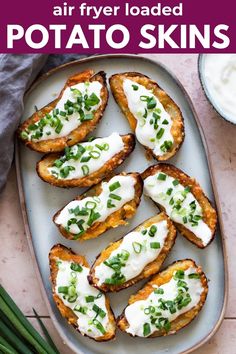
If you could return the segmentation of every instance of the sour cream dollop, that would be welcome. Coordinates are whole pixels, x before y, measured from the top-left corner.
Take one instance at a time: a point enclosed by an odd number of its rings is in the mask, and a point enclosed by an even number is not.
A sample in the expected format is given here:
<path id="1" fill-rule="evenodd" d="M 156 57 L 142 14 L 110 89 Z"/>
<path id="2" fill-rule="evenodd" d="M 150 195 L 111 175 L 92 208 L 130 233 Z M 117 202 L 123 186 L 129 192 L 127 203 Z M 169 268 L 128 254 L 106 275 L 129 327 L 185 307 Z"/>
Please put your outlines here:
<path id="1" fill-rule="evenodd" d="M 236 93 L 236 54 L 206 54 L 205 57 L 203 69 L 203 75 L 205 79 L 205 84 L 213 103 L 218 111 L 224 116 L 228 117 L 229 120 L 236 124 L 236 99 L 235 101 Z"/>

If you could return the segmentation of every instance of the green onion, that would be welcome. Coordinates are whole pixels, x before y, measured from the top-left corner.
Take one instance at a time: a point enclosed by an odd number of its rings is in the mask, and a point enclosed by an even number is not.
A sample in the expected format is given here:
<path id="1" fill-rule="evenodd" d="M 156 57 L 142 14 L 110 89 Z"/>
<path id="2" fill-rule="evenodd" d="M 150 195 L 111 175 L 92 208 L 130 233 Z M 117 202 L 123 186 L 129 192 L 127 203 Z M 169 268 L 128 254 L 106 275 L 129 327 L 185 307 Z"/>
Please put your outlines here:
<path id="1" fill-rule="evenodd" d="M 111 193 L 109 195 L 110 198 L 116 200 L 120 201 L 122 198 L 118 195 Z"/>
<path id="2" fill-rule="evenodd" d="M 157 139 L 161 139 L 161 138 L 163 135 L 165 131 L 163 128 L 159 128 L 161 129 L 157 132 L 156 137 Z"/>
<path id="3" fill-rule="evenodd" d="M 82 165 L 81 167 L 83 174 L 84 176 L 85 174 L 85 176 L 89 174 L 89 167 L 86 165 Z"/>
<path id="4" fill-rule="evenodd" d="M 88 162 L 91 158 L 91 156 L 83 156 L 80 161 L 81 162 Z"/>
<path id="5" fill-rule="evenodd" d="M 88 113 L 90 114 L 85 114 L 83 121 L 84 119 L 84 121 L 91 120 L 94 118 L 94 114 L 92 113 Z"/>
<path id="6" fill-rule="evenodd" d="M 38 129 L 38 125 L 34 124 L 30 124 L 28 127 L 28 129 L 34 131 L 32 130 L 37 130 Z"/>
<path id="7" fill-rule="evenodd" d="M 121 255 L 122 259 L 126 261 L 126 259 L 127 261 L 130 255 L 130 253 L 126 250 L 122 250 Z"/>
<path id="8" fill-rule="evenodd" d="M 29 139 L 28 138 L 28 135 L 26 131 L 22 131 L 20 134 L 21 138 L 25 140 Z"/>
<path id="9" fill-rule="evenodd" d="M 152 225 L 149 230 L 149 234 L 148 232 L 149 236 L 153 237 L 157 231 L 157 227 L 154 225 Z"/>
<path id="10" fill-rule="evenodd" d="M 68 291 L 69 287 L 67 286 L 61 286 L 59 287 L 58 288 L 58 293 L 68 294 Z"/>
<path id="11" fill-rule="evenodd" d="M 120 186 L 121 188 L 121 185 L 119 181 L 118 181 L 116 182 L 115 182 L 109 186 L 109 188 L 110 192 L 111 192 L 119 188 Z"/>
<path id="12" fill-rule="evenodd" d="M 148 97 L 147 104 L 147 108 L 150 109 L 154 109 L 156 107 L 157 103 L 155 98 L 153 97 L 149 98 Z"/>
<path id="13" fill-rule="evenodd" d="M 184 216 L 183 219 L 183 223 L 186 224 L 187 222 L 188 221 L 186 216 Z"/>
<path id="14" fill-rule="evenodd" d="M 55 352 L 59 354 L 59 353 L 53 341 L 48 332 L 48 331 L 43 322 L 34 308 L 33 307 L 33 311 L 36 317 L 37 321 L 38 322 L 47 341 L 50 345 L 55 351 Z"/>
<path id="15" fill-rule="evenodd" d="M 59 119 L 56 127 L 55 131 L 58 135 L 60 133 L 63 127 L 63 125 L 61 121 Z"/>
<path id="16" fill-rule="evenodd" d="M 85 204 L 85 207 L 90 210 L 94 210 L 95 209 L 97 205 L 96 202 L 91 201 L 87 201 Z"/>
<path id="17" fill-rule="evenodd" d="M 138 90 L 138 86 L 136 85 L 132 85 L 133 90 L 136 91 Z"/>
<path id="18" fill-rule="evenodd" d="M 33 353 L 26 345 L 22 340 L 24 339 L 22 337 L 22 339 L 15 334 L 17 333 L 11 323 L 10 321 L 10 326 L 5 324 L 0 318 L 0 331 L 2 336 L 4 336 L 5 337 L 0 337 L 0 343 L 6 347 L 9 346 L 9 349 L 14 350 L 11 346 L 12 345 L 19 350 L 20 353 L 25 354 L 33 354 Z M 18 352 L 14 351 L 14 354 L 18 354 Z"/>
<path id="19" fill-rule="evenodd" d="M 93 159 L 97 159 L 101 156 L 100 152 L 96 151 L 90 151 L 89 154 Z"/>
<path id="20" fill-rule="evenodd" d="M 71 166 L 66 166 L 60 170 L 60 176 L 63 178 L 67 178 L 70 172 L 75 170 L 75 167 Z"/>
<path id="21" fill-rule="evenodd" d="M 135 253 L 139 254 L 141 252 L 142 248 L 142 244 L 141 244 L 137 242 L 132 242 L 132 246 L 135 252 Z"/>
<path id="22" fill-rule="evenodd" d="M 164 290 L 161 288 L 157 288 L 159 289 L 155 289 L 154 292 L 156 294 L 162 294 L 160 295 L 164 294 Z"/>
<path id="23" fill-rule="evenodd" d="M 167 175 L 163 173 L 159 173 L 157 177 L 158 181 L 159 180 L 165 181 L 167 176 L 165 176 Z"/>
<path id="24" fill-rule="evenodd" d="M 145 113 L 143 114 L 143 118 L 147 118 L 148 113 L 147 109 L 145 109 Z M 144 123 L 145 123 L 145 122 L 144 121 Z"/>
<path id="25" fill-rule="evenodd" d="M 167 125 L 169 124 L 168 120 L 166 119 L 164 119 L 162 123 L 162 124 Z"/>
<path id="26" fill-rule="evenodd" d="M 93 318 L 93 323 L 100 332 L 104 335 L 106 332 L 106 331 L 103 326 L 98 320 L 94 319 Z"/>
<path id="27" fill-rule="evenodd" d="M 147 234 L 147 229 L 145 229 L 140 232 L 144 235 Z"/>
<path id="28" fill-rule="evenodd" d="M 101 214 L 97 212 L 94 212 L 94 210 L 91 210 L 91 212 L 88 222 L 87 221 L 88 226 L 91 226 L 94 222 L 95 221 L 101 216 Z"/>
<path id="29" fill-rule="evenodd" d="M 11 298 L 3 288 L 4 287 L 0 286 L 0 308 L 2 311 L 8 318 L 22 337 L 35 348 L 36 352 L 42 354 L 53 354 L 58 353 L 43 339 L 26 318 Z"/>
<path id="30" fill-rule="evenodd" d="M 166 194 L 170 196 L 173 190 L 173 188 L 169 188 L 166 193 Z"/>
<path id="31" fill-rule="evenodd" d="M 145 323 L 143 326 L 143 334 L 145 337 L 149 335 L 151 332 L 151 328 L 149 323 Z"/>
<path id="32" fill-rule="evenodd" d="M 85 297 L 85 299 L 87 303 L 94 302 L 95 298 L 94 296 L 90 295 L 89 295 Z"/>
<path id="33" fill-rule="evenodd" d="M 188 278 L 193 279 L 199 279 L 200 278 L 200 274 L 196 273 L 192 273 L 188 275 Z"/>
<path id="34" fill-rule="evenodd" d="M 108 199 L 107 204 L 107 208 L 112 208 L 116 207 L 115 204 L 113 204 L 111 199 Z"/>
<path id="35" fill-rule="evenodd" d="M 179 181 L 176 179 L 171 183 L 175 186 L 179 184 Z"/>
<path id="36" fill-rule="evenodd" d="M 180 279 L 184 279 L 184 271 L 182 270 L 177 270 L 174 275 L 174 278 L 175 280 Z"/>
<path id="37" fill-rule="evenodd" d="M 76 263 L 71 263 L 70 267 L 73 271 L 78 272 L 82 272 L 83 270 L 82 266 L 80 264 Z"/>
<path id="38" fill-rule="evenodd" d="M 160 243 L 158 242 L 151 242 L 150 244 L 150 248 L 155 249 L 159 249 L 160 247 Z"/>
<path id="39" fill-rule="evenodd" d="M 77 311 L 83 314 L 86 314 L 88 310 L 88 307 L 84 306 L 76 305 L 73 310 L 76 311 Z"/>
<path id="40" fill-rule="evenodd" d="M 106 312 L 101 308 L 95 304 L 94 304 L 92 308 L 95 313 L 96 311 L 96 314 L 102 318 L 104 318 L 106 316 Z"/>

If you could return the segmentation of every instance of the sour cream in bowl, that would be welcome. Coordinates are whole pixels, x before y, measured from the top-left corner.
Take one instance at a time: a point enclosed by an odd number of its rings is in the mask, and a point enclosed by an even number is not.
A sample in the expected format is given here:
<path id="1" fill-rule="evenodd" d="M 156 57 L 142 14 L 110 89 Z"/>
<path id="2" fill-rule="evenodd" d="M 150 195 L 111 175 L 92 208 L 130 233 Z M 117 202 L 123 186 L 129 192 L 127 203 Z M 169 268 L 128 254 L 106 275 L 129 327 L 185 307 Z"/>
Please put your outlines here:
<path id="1" fill-rule="evenodd" d="M 208 99 L 215 109 L 223 118 L 232 123 L 236 125 L 236 54 L 203 54 L 199 56 L 199 61 L 198 66 L 200 79 L 205 93 Z"/>

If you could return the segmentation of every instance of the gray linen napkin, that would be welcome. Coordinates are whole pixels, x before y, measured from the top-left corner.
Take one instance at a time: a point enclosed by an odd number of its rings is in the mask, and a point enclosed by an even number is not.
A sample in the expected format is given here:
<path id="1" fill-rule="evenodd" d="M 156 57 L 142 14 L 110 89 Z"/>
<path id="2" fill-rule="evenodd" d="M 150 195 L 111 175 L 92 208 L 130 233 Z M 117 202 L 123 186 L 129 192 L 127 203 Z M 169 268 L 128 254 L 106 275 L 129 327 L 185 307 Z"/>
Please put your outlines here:
<path id="1" fill-rule="evenodd" d="M 30 54 L 19 55 L 17 54 L 0 54 L 0 126 L 0 193 L 3 188 L 7 180 L 7 176 L 10 169 L 13 158 L 14 148 L 14 133 L 17 128 L 24 108 L 23 101 L 24 93 L 38 74 L 44 73 L 50 69 L 66 62 L 81 58 L 83 56 L 74 54 L 58 55 Z"/>

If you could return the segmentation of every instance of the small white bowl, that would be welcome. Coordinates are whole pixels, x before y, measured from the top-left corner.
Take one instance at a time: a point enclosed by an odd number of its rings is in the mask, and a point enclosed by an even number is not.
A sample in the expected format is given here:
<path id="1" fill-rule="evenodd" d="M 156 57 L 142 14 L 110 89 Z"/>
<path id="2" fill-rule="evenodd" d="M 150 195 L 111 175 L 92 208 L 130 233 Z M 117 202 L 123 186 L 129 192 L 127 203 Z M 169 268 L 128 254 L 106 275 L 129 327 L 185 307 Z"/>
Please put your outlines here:
<path id="1" fill-rule="evenodd" d="M 214 99 L 209 90 L 207 84 L 207 80 L 205 76 L 204 65 L 205 67 L 205 59 L 208 54 L 199 54 L 198 61 L 198 72 L 200 81 L 204 92 L 208 100 L 215 110 L 222 118 L 228 122 L 229 122 L 234 125 L 236 125 L 236 119 L 232 120 L 232 117 L 231 117 L 224 112 L 223 112 L 221 108 Z"/>

